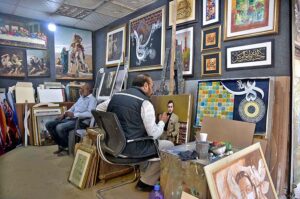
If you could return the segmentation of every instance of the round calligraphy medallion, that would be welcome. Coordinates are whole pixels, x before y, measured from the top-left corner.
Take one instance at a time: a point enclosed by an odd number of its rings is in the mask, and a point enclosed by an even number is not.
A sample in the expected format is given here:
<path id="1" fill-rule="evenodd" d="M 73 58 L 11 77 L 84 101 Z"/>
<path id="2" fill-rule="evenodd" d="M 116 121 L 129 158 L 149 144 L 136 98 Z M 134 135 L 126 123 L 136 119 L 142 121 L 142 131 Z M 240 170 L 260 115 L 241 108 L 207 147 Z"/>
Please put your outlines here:
<path id="1" fill-rule="evenodd" d="M 266 111 L 266 108 L 264 102 L 259 98 L 257 98 L 253 101 L 247 101 L 246 99 L 242 100 L 240 104 L 238 109 L 240 117 L 245 121 L 248 122 L 256 123 L 260 121 L 264 116 Z"/>

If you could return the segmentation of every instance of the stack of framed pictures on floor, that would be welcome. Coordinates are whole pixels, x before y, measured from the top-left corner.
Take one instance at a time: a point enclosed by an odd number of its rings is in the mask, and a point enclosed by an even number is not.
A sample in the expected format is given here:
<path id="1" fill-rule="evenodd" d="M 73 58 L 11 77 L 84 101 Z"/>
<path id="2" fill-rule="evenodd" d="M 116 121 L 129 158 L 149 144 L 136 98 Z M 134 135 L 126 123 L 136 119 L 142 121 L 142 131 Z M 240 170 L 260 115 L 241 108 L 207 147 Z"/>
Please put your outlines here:
<path id="1" fill-rule="evenodd" d="M 32 110 L 32 117 L 33 133 L 32 131 L 33 139 L 33 145 L 38 146 L 55 144 L 45 126 L 46 123 L 50 121 L 54 120 L 63 113 L 64 109 L 64 107 L 33 107 Z"/>

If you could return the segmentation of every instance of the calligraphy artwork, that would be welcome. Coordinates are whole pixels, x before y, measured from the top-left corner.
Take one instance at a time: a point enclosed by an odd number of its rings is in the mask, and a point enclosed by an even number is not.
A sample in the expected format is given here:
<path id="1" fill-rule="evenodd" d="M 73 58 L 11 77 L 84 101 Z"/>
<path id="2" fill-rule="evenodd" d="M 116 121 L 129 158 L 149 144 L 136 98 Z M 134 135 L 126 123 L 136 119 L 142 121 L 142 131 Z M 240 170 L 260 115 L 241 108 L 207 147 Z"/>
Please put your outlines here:
<path id="1" fill-rule="evenodd" d="M 176 25 L 181 25 L 189 23 L 196 21 L 196 10 L 195 12 L 196 6 L 196 0 L 177 0 L 176 7 Z M 172 26 L 173 22 L 172 23 L 173 18 L 173 14 L 174 12 L 173 8 L 174 4 L 174 1 L 170 1 L 169 4 L 169 26 Z"/>
<path id="2" fill-rule="evenodd" d="M 55 32 L 55 69 L 56 79 L 63 79 L 72 80 L 76 79 L 81 80 L 93 80 L 92 50 L 92 32 L 88 31 L 70 28 L 62 27 L 58 26 Z"/>
<path id="3" fill-rule="evenodd" d="M 262 78 L 252 79 L 247 79 L 217 80 L 198 81 L 198 94 L 195 126 L 201 126 L 203 117 L 211 117 L 223 119 L 229 119 L 248 122 L 256 124 L 255 134 L 264 135 L 271 129 L 270 123 L 268 123 L 268 116 L 271 111 L 272 94 L 273 86 L 273 80 L 270 78 Z"/>
<path id="4" fill-rule="evenodd" d="M 212 53 L 202 54 L 201 75 L 202 76 L 214 76 L 221 75 L 221 52 L 216 52 L 218 53 Z"/>
<path id="5" fill-rule="evenodd" d="M 250 67 L 255 67 L 259 68 L 264 67 L 272 67 L 273 65 L 273 51 L 274 41 L 272 40 L 267 42 L 266 42 L 240 46 L 234 47 L 227 47 L 226 50 L 226 69 L 228 70 L 235 69 L 239 69 L 243 68 L 246 69 Z"/>
<path id="6" fill-rule="evenodd" d="M 165 7 L 162 7 L 155 10 L 131 20 L 130 19 L 129 26 L 129 71 L 139 71 L 148 70 L 161 69 L 164 58 L 165 44 Z"/>
<path id="7" fill-rule="evenodd" d="M 202 25 L 205 26 L 213 24 L 219 22 L 219 6 L 220 8 L 219 0 L 203 0 L 202 19 Z"/>
<path id="8" fill-rule="evenodd" d="M 220 160 L 208 165 L 204 167 L 206 177 L 212 198 L 218 199 L 227 198 L 253 198 L 278 199 L 277 194 L 275 190 L 269 170 L 265 160 L 263 152 L 259 143 L 257 143 L 248 147 Z"/>
<path id="9" fill-rule="evenodd" d="M 201 39 L 201 49 L 202 51 L 216 49 L 220 49 L 221 47 L 221 26 L 213 26 L 215 27 L 210 27 L 202 30 Z"/>
<path id="10" fill-rule="evenodd" d="M 12 17 L 8 16 L 0 15 L 0 44 L 14 46 L 19 46 L 32 48 L 47 49 L 47 43 L 48 39 L 43 28 L 43 27 L 40 22 L 34 20 L 26 19 L 12 19 Z"/>
<path id="11" fill-rule="evenodd" d="M 278 31 L 278 14 L 279 16 L 278 8 L 279 0 L 253 0 L 249 1 L 241 0 L 225 0 L 225 35 L 224 40 L 229 40 L 268 34 L 277 33 Z"/>

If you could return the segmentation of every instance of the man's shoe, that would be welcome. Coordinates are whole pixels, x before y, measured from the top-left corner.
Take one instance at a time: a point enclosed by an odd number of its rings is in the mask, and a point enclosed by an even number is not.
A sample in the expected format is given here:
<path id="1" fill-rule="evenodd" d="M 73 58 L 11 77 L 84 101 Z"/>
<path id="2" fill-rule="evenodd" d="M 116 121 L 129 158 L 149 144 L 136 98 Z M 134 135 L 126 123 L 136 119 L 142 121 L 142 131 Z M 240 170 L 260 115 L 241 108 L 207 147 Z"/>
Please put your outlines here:
<path id="1" fill-rule="evenodd" d="M 56 155 L 59 156 L 57 157 L 61 157 L 64 156 L 69 155 L 68 151 L 62 150 L 64 151 L 62 151 Z"/>
<path id="2" fill-rule="evenodd" d="M 135 190 L 146 192 L 151 192 L 152 191 L 154 186 L 143 183 L 141 180 L 139 180 L 135 187 L 137 189 Z"/>
<path id="3" fill-rule="evenodd" d="M 53 154 L 58 154 L 62 152 L 63 150 L 64 152 L 64 148 L 60 147 L 59 146 L 58 150 L 54 151 Z"/>

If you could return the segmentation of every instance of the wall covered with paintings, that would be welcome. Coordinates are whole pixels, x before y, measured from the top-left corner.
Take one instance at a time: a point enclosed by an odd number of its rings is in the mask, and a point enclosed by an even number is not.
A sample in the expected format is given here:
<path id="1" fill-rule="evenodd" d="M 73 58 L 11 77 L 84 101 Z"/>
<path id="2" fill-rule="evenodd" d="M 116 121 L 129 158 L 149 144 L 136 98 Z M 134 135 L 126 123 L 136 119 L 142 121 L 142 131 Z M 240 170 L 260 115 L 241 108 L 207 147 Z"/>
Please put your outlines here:
<path id="1" fill-rule="evenodd" d="M 55 37 L 54 33 L 49 31 L 47 27 L 48 23 L 36 20 L 9 15 L 0 14 L 0 55 L 1 59 L 0 66 L 0 88 L 6 88 L 15 85 L 17 81 L 33 82 L 34 87 L 44 82 L 57 81 L 62 81 L 63 85 L 77 77 L 69 73 L 65 74 L 66 77 L 61 77 L 55 73 L 57 73 L 55 55 Z M 89 48 L 85 56 L 89 58 L 86 61 L 86 67 L 81 67 L 83 71 L 80 71 L 77 79 L 92 80 L 94 72 L 92 66 L 92 32 L 82 30 L 66 28 L 66 29 L 75 30 L 83 39 L 86 45 L 85 48 Z M 85 41 L 86 37 L 81 36 L 81 32 L 87 33 L 89 38 L 89 42 Z M 65 33 L 65 40 L 68 35 Z M 70 39 L 73 39 L 70 35 Z"/>
<path id="2" fill-rule="evenodd" d="M 225 38 L 225 1 L 221 0 L 219 6 L 220 14 L 219 16 L 220 22 L 216 23 L 212 20 L 203 20 L 202 1 L 187 1 L 193 6 L 195 2 L 195 14 L 192 10 L 192 18 L 187 21 L 178 20 L 177 30 L 181 30 L 193 27 L 193 51 L 192 58 L 192 75 L 188 70 L 184 78 L 185 80 L 218 79 L 230 78 L 249 77 L 283 76 L 290 75 L 290 50 L 289 46 L 290 38 L 289 30 L 290 12 L 289 1 L 274 1 L 279 3 L 279 19 L 274 21 L 276 25 L 273 31 L 273 27 L 268 28 L 266 23 L 266 29 L 259 28 L 252 30 L 258 34 L 247 32 L 241 28 L 241 25 L 251 26 L 251 24 L 241 24 L 240 20 L 235 27 L 231 27 Z M 171 27 L 169 21 L 169 9 L 168 5 L 169 1 L 165 0 L 161 0 L 123 18 L 118 20 L 107 26 L 95 32 L 95 53 L 97 56 L 95 59 L 95 64 L 98 68 L 94 71 L 98 71 L 100 67 L 104 67 L 106 71 L 116 70 L 116 68 L 110 67 L 105 67 L 105 59 L 106 53 L 105 44 L 107 40 L 107 34 L 120 26 L 127 24 L 126 37 L 125 35 L 126 43 L 125 57 L 129 56 L 128 48 L 130 38 L 129 23 L 146 14 L 154 10 L 165 6 L 165 43 L 161 43 L 168 49 L 171 44 Z M 271 57 L 267 57 L 264 63 L 262 67 L 255 67 L 255 63 L 250 63 L 251 68 L 240 64 L 226 65 L 226 51 L 234 58 L 233 54 L 238 52 L 231 51 L 240 46 L 237 50 L 252 52 L 262 46 L 265 50 L 266 55 L 271 55 Z M 202 32 L 206 35 L 214 34 L 219 35 L 219 30 L 221 36 L 219 45 L 213 44 L 208 40 L 201 42 L 201 38 Z M 207 63 L 211 63 L 215 60 L 217 64 L 214 70 L 210 70 L 202 71 L 201 67 L 202 63 L 202 57 L 207 58 Z M 154 71 L 152 66 L 150 70 L 142 71 L 151 75 L 155 81 L 160 79 L 161 70 L 158 66 Z M 277 27 L 279 29 L 278 33 L 272 34 L 259 35 L 261 30 L 266 31 L 275 32 Z M 142 70 L 130 72 L 128 83 L 130 83 L 133 77 Z M 255 48 L 244 49 L 244 45 L 259 43 L 260 45 L 254 45 Z M 255 22 L 263 19 L 254 18 L 250 18 Z M 262 13 L 256 13 L 258 17 Z M 129 63 L 130 67 L 132 63 L 130 59 Z M 227 0 L 228 4 L 233 1 Z M 221 52 L 219 61 L 219 56 L 218 52 Z M 232 9 L 238 9 L 238 7 Z M 208 53 L 214 53 L 211 55 Z"/>

